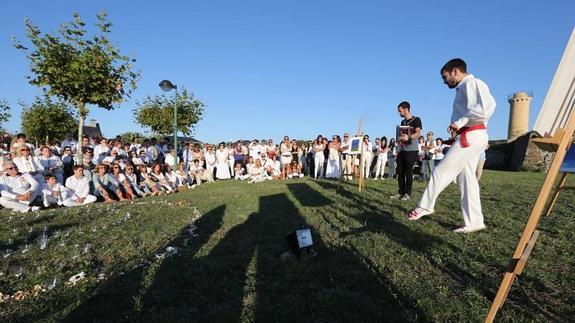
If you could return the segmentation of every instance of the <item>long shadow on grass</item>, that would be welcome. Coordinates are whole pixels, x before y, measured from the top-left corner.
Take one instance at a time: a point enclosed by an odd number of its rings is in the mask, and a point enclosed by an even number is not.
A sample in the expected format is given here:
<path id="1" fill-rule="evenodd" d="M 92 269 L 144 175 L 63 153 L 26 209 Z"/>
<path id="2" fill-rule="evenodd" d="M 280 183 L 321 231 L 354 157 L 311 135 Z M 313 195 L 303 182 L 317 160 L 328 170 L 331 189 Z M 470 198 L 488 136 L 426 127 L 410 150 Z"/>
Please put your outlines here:
<path id="1" fill-rule="evenodd" d="M 141 307 L 141 297 L 146 294 L 150 281 L 149 275 L 153 275 L 155 269 L 153 265 L 147 268 L 141 267 L 135 268 L 123 275 L 114 277 L 107 281 L 93 292 L 91 297 L 81 300 L 81 304 L 62 320 L 69 322 L 82 322 L 89 321 L 96 322 L 119 321 L 134 321 Z M 196 222 L 199 233 L 199 237 L 193 239 L 187 248 L 183 251 L 186 259 L 191 259 L 221 226 L 226 207 L 224 204 L 206 213 Z M 167 245 L 172 246 L 182 246 L 184 239 L 189 238 L 186 227 Z M 171 268 L 176 270 L 173 284 L 179 285 L 180 278 L 191 279 L 192 277 L 179 276 L 179 271 L 185 272 L 185 264 L 182 264 L 182 268 Z M 19 318 L 15 321 L 35 321 L 43 317 L 39 315 L 34 317 Z M 181 289 L 167 290 L 162 291 L 168 299 L 172 293 L 181 292 Z M 172 258 L 164 259 L 164 263 L 172 263 Z M 153 254 L 142 256 L 151 260 Z M 159 251 L 165 250 L 165 245 Z M 168 304 L 166 310 L 172 305 Z M 158 321 L 165 321 L 160 318 Z"/>
<path id="2" fill-rule="evenodd" d="M 309 206 L 314 207 L 325 206 L 333 203 L 332 201 L 312 188 L 306 183 L 296 183 L 292 184 L 288 184 L 286 185 L 294 197 L 304 206 Z"/>
<path id="3" fill-rule="evenodd" d="M 336 192 L 357 206 L 358 212 L 351 212 L 339 206 L 335 207 L 339 214 L 327 214 L 322 210 L 322 218 L 336 230 L 339 228 L 337 222 L 345 223 L 345 217 L 356 219 L 365 226 L 341 233 L 341 237 L 369 232 L 385 234 L 393 240 L 408 248 L 421 252 L 426 257 L 430 264 L 461 285 L 461 289 L 474 289 L 490 301 L 495 297 L 494 287 L 498 286 L 501 276 L 493 276 L 491 272 L 479 271 L 472 271 L 469 267 L 461 268 L 461 257 L 470 262 L 479 262 L 497 268 L 499 264 L 496 259 L 491 258 L 480 252 L 472 254 L 463 251 L 452 243 L 433 235 L 415 231 L 404 225 L 395 221 L 392 215 L 375 207 L 356 194 L 349 191 L 340 189 Z M 509 297 L 508 301 L 517 304 L 523 304 L 527 308 L 539 308 L 542 314 L 546 319 L 553 320 L 569 316 L 564 313 L 558 312 L 551 309 L 545 309 L 523 291 L 519 291 Z M 456 260 L 451 256 L 442 258 L 440 262 L 425 251 L 436 248 L 436 246 L 445 246 L 451 249 L 451 253 L 460 255 L 460 260 Z M 545 295 L 553 292 L 542 281 L 535 277 L 530 276 L 521 278 L 537 286 L 538 292 Z M 430 220 L 451 231 L 453 226 L 432 216 Z M 338 186 L 318 180 L 318 185 L 325 189 L 335 190 Z M 531 319 L 536 319 L 531 312 L 523 310 L 521 314 Z"/>
<path id="4" fill-rule="evenodd" d="M 292 230 L 309 226 L 296 207 L 285 193 L 260 197 L 259 210 L 249 215 L 245 222 L 232 228 L 205 257 L 194 257 L 190 254 L 166 260 L 157 272 L 153 283 L 142 298 L 141 309 L 135 316 L 136 321 L 214 321 L 219 322 L 264 321 L 404 321 L 426 318 L 413 306 L 415 302 L 404 295 L 383 275 L 377 274 L 351 249 L 327 246 L 317 234 L 313 237 L 319 257 L 292 263 L 281 263 L 280 254 L 287 249 L 285 237 Z"/>

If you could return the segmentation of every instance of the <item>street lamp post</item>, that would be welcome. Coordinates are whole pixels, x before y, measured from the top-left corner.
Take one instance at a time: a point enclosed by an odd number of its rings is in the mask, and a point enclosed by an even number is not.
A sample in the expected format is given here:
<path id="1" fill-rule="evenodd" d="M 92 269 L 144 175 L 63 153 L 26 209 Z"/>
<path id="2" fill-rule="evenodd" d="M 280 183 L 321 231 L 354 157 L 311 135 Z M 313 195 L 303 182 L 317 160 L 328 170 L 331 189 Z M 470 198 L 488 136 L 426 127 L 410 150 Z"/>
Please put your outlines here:
<path id="1" fill-rule="evenodd" d="M 160 88 L 164 91 L 168 92 L 172 90 L 173 89 L 175 90 L 174 113 L 173 131 L 174 133 L 174 148 L 175 152 L 174 157 L 174 169 L 178 168 L 177 167 L 178 150 L 177 135 L 177 101 L 178 99 L 177 86 L 173 84 L 168 80 L 164 80 L 159 83 Z"/>

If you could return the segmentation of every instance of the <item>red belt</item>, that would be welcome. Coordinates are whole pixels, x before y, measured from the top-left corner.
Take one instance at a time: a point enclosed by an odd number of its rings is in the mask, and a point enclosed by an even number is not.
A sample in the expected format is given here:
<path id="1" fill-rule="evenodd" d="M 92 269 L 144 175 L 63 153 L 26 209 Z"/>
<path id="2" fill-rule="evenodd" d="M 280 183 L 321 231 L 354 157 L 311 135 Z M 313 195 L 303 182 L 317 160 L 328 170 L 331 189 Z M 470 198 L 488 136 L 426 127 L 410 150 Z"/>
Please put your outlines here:
<path id="1" fill-rule="evenodd" d="M 462 148 L 466 148 L 469 147 L 469 143 L 468 143 L 466 134 L 471 131 L 477 130 L 486 129 L 485 125 L 483 124 L 478 124 L 472 126 L 466 127 L 462 127 L 457 131 L 457 135 L 461 136 L 460 137 L 460 144 Z M 455 140 L 455 137 L 444 142 L 444 144 L 448 145 L 452 145 Z"/>

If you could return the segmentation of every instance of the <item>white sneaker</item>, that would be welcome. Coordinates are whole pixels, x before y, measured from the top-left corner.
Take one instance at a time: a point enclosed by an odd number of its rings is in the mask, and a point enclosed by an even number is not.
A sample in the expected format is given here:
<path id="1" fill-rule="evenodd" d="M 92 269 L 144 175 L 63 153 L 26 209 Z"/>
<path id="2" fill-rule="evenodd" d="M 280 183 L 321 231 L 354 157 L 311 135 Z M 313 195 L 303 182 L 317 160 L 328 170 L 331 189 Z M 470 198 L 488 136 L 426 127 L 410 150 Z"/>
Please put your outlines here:
<path id="1" fill-rule="evenodd" d="M 398 200 L 402 198 L 402 195 L 400 194 L 397 194 L 390 196 L 390 199 L 393 199 Z"/>
<path id="2" fill-rule="evenodd" d="M 36 206 L 33 206 L 29 209 L 33 212 L 35 212 L 40 210 L 40 207 Z"/>
<path id="3" fill-rule="evenodd" d="M 401 198 L 401 200 L 406 201 L 406 200 L 410 200 L 411 198 L 409 194 L 404 194 Z"/>
<path id="4" fill-rule="evenodd" d="M 470 233 L 480 231 L 486 229 L 486 226 L 483 226 L 475 228 L 465 227 L 466 226 L 458 228 L 454 230 L 453 231 L 453 232 L 458 233 Z"/>

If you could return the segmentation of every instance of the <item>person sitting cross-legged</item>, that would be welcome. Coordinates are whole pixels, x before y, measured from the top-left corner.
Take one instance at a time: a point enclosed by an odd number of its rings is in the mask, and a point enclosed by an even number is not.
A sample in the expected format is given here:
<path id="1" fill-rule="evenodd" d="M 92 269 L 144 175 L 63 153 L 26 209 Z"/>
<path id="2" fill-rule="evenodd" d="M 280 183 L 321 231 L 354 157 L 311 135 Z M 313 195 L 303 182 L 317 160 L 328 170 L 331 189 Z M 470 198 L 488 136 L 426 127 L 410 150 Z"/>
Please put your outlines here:
<path id="1" fill-rule="evenodd" d="M 84 165 L 75 165 L 73 169 L 74 174 L 66 179 L 65 187 L 70 191 L 68 195 L 62 202 L 64 206 L 69 207 L 88 204 L 95 202 L 97 200 L 96 196 L 90 194 L 90 181 L 89 177 L 85 176 L 84 171 Z"/>
<path id="2" fill-rule="evenodd" d="M 21 212 L 35 211 L 40 208 L 36 206 L 32 206 L 40 191 L 40 185 L 39 184 L 30 173 L 19 174 L 18 167 L 12 162 L 5 162 L 3 165 L 4 174 L 0 177 L 0 205 L 6 208 Z"/>

